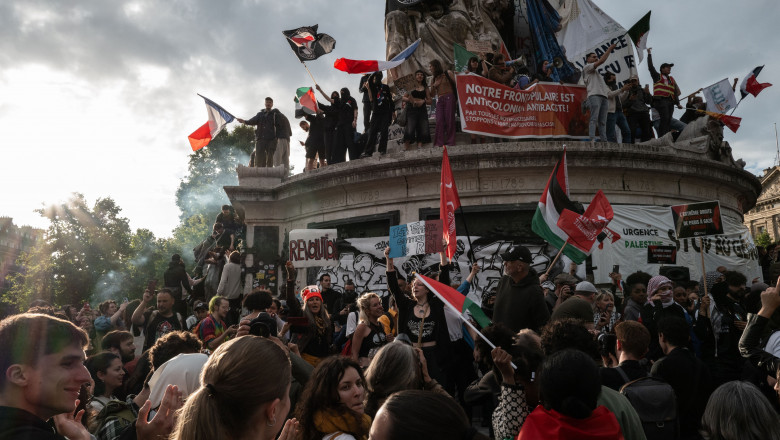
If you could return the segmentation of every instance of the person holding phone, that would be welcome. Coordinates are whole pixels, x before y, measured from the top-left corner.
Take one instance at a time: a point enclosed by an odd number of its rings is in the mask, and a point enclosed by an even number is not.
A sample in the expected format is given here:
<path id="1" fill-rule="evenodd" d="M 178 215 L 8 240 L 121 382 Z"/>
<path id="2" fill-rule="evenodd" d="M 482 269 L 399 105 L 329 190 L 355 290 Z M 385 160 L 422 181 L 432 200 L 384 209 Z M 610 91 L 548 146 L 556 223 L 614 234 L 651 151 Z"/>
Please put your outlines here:
<path id="1" fill-rule="evenodd" d="M 615 310 L 614 303 L 614 296 L 608 291 L 603 290 L 596 295 L 594 305 L 594 321 L 595 329 L 603 333 L 613 333 L 616 323 L 620 321 L 621 315 Z"/>
<path id="2" fill-rule="evenodd" d="M 304 360 L 315 367 L 325 358 L 332 354 L 333 330 L 329 314 L 324 306 L 322 297 L 317 286 L 308 286 L 301 290 L 302 306 L 295 296 L 295 267 L 289 260 L 286 264 L 287 278 L 286 294 L 287 298 L 287 304 L 290 310 L 288 321 L 291 325 L 291 341 L 297 345 Z M 304 319 L 295 320 L 295 316 Z"/>

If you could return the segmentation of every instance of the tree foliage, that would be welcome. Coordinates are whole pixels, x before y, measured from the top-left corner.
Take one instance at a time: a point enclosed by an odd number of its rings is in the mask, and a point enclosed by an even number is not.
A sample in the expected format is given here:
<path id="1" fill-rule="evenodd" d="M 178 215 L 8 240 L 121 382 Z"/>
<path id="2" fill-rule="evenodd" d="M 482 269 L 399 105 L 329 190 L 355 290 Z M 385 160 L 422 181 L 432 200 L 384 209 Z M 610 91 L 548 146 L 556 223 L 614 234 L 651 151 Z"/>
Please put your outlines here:
<path id="1" fill-rule="evenodd" d="M 137 286 L 148 276 L 146 272 L 157 265 L 153 261 L 162 257 L 153 250 L 156 246 L 153 233 L 140 229 L 136 235 L 131 232 L 128 220 L 120 215 L 121 210 L 111 198 L 98 199 L 91 208 L 82 194 L 74 194 L 68 201 L 39 210 L 39 214 L 48 219 L 49 225 L 43 239 L 28 252 L 20 256 L 19 265 L 25 269 L 11 278 L 11 288 L 4 294 L 3 302 L 14 305 L 18 310 L 24 310 L 32 299 L 44 299 L 56 305 L 77 304 L 86 301 L 100 301 L 110 298 L 119 300 L 122 296 L 138 297 L 143 293 Z"/>
<path id="2" fill-rule="evenodd" d="M 761 246 L 765 248 L 771 244 L 772 244 L 772 241 L 770 235 L 766 231 L 757 235 L 754 240 L 756 245 Z"/>
<path id="3" fill-rule="evenodd" d="M 190 155 L 188 174 L 182 179 L 176 194 L 176 202 L 181 211 L 179 225 L 174 229 L 172 238 L 158 239 L 148 229 L 139 229 L 133 233 L 126 218 L 121 216 L 121 209 L 110 197 L 99 199 L 90 207 L 83 195 L 76 193 L 67 201 L 37 211 L 50 222 L 43 238 L 28 252 L 21 254 L 17 262 L 21 269 L 9 278 L 9 288 L 0 295 L 0 303 L 19 311 L 26 310 L 33 299 L 44 299 L 55 305 L 78 304 L 88 301 L 95 303 L 108 299 L 139 298 L 150 279 L 161 279 L 173 254 L 180 254 L 190 271 L 194 266 L 193 248 L 209 236 L 214 220 L 222 205 L 229 203 L 222 186 L 237 185 L 236 166 L 240 163 L 248 164 L 254 137 L 252 127 L 238 126 L 231 132 L 223 131 L 206 147 Z"/>
<path id="4" fill-rule="evenodd" d="M 180 221 L 184 222 L 190 217 L 201 214 L 210 217 L 219 213 L 221 206 L 230 203 L 222 187 L 237 185 L 238 181 L 235 170 L 238 164 L 248 164 L 250 155 L 254 147 L 253 141 L 254 136 L 252 127 L 239 125 L 231 132 L 224 131 L 211 141 L 208 146 L 191 154 L 188 169 L 188 173 L 181 181 L 176 193 L 176 202 L 181 212 Z"/>

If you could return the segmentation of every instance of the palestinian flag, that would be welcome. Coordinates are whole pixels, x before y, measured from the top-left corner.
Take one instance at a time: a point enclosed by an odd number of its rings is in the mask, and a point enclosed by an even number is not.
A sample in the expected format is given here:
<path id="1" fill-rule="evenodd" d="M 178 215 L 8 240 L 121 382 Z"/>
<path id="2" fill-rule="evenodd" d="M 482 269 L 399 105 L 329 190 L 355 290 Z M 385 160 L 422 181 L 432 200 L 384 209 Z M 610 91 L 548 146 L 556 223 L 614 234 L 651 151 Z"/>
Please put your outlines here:
<path id="1" fill-rule="evenodd" d="M 415 277 L 425 284 L 429 290 L 441 299 L 445 305 L 456 311 L 463 321 L 467 321 L 463 314 L 468 311 L 473 319 L 483 328 L 491 325 L 491 320 L 485 315 L 480 306 L 469 299 L 463 294 L 453 288 L 425 276 L 419 274 Z"/>
<path id="2" fill-rule="evenodd" d="M 764 66 L 759 66 L 749 72 L 749 73 L 743 80 L 740 86 L 741 98 L 742 100 L 749 94 L 751 94 L 755 97 L 765 88 L 772 86 L 772 83 L 760 83 L 757 81 L 757 77 L 762 70 Z"/>
<path id="3" fill-rule="evenodd" d="M 628 30 L 627 33 L 633 42 L 637 50 L 637 53 L 639 60 L 638 64 L 642 62 L 644 57 L 644 53 L 647 48 L 647 42 L 650 29 L 650 21 L 651 11 L 650 11 Z"/>
<path id="4" fill-rule="evenodd" d="M 563 210 L 567 209 L 578 214 L 584 213 L 582 206 L 574 203 L 569 198 L 566 154 L 565 147 L 563 155 L 555 167 L 542 194 L 532 221 L 532 229 L 536 234 L 560 250 L 569 237 L 558 225 L 558 221 Z M 578 265 L 584 261 L 587 255 L 573 246 L 565 246 L 563 253 Z"/>
<path id="5" fill-rule="evenodd" d="M 309 116 L 317 113 L 317 103 L 315 95 L 311 87 L 302 87 L 297 89 L 294 100 L 296 104 L 295 117 L 297 118 L 301 118 L 308 114 Z"/>
<path id="6" fill-rule="evenodd" d="M 454 42 L 454 70 L 457 72 L 465 72 L 468 67 L 468 62 L 471 57 L 476 57 L 476 55 L 471 52 L 467 50 L 462 46 Z"/>
<path id="7" fill-rule="evenodd" d="M 711 117 L 719 120 L 727 127 L 733 132 L 736 133 L 739 127 L 741 122 L 741 118 L 728 115 L 724 114 L 716 113 L 708 111 L 705 111 L 706 114 Z"/>

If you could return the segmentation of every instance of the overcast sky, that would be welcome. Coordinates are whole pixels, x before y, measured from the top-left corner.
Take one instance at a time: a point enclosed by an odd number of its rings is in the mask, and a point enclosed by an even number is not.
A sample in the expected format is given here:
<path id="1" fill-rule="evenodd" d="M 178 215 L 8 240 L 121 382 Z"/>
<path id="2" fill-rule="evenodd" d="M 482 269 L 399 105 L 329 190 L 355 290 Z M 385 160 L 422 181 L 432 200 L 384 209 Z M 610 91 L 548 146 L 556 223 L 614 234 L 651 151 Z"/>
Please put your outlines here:
<path id="1" fill-rule="evenodd" d="M 248 118 L 262 108 L 264 96 L 274 96 L 276 107 L 292 118 L 294 106 L 292 97 L 296 88 L 313 84 L 282 36 L 280 31 L 314 23 L 337 40 L 335 51 L 307 65 L 326 91 L 348 86 L 356 95 L 358 78 L 333 69 L 335 58 L 379 59 L 384 57 L 384 0 L 188 1 L 117 1 L 29 0 L 0 2 L 0 125 L 3 134 L 0 149 L 0 184 L 4 187 L 0 215 L 13 217 L 17 225 L 47 226 L 33 210 L 47 204 L 66 200 L 72 192 L 83 192 L 91 206 L 97 198 L 112 196 L 134 228 L 149 228 L 159 237 L 168 237 L 179 221 L 174 192 L 185 173 L 191 149 L 186 136 L 207 121 L 205 105 L 196 92 L 208 97 L 239 117 Z M 623 0 L 600 0 L 595 3 L 627 29 L 653 6 L 649 44 L 654 50 L 655 63 L 674 62 L 673 73 L 684 95 L 725 78 L 742 77 L 756 65 L 767 64 L 758 80 L 778 84 L 755 97 L 746 97 L 734 115 L 744 118 L 738 133 L 725 132 L 737 158 L 742 157 L 754 174 L 774 164 L 776 107 L 780 93 L 778 50 L 780 35 L 775 29 L 780 18 L 776 2 L 709 0 L 634 2 Z M 291 160 L 299 173 L 303 166 L 303 151 L 294 140 L 301 134 L 295 123 Z M 641 82 L 650 83 L 645 60 L 639 67 Z"/>

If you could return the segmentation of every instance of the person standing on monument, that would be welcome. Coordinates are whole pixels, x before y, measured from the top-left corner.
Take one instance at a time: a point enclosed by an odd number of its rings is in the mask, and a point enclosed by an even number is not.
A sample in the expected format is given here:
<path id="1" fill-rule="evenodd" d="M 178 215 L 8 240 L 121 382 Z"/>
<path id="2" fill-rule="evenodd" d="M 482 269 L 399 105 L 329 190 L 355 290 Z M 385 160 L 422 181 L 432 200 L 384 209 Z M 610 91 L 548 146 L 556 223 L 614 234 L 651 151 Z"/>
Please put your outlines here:
<path id="1" fill-rule="evenodd" d="M 455 144 L 455 110 L 456 104 L 454 79 L 454 75 L 452 71 L 444 71 L 439 60 L 435 59 L 430 62 L 429 66 L 433 79 L 430 89 L 430 95 L 434 95 L 437 97 L 436 106 L 436 123 L 434 141 L 434 146 L 440 146 L 447 145 L 451 146 Z"/>
<path id="2" fill-rule="evenodd" d="M 423 144 L 431 142 L 430 134 L 427 105 L 431 103 L 431 99 L 428 91 L 426 75 L 422 70 L 415 71 L 415 87 L 404 95 L 402 99 L 406 106 L 407 116 L 407 122 L 404 134 L 404 150 L 410 150 L 413 143 L 417 142 L 417 148 L 421 148 Z"/>
<path id="3" fill-rule="evenodd" d="M 617 44 L 611 44 L 601 57 L 598 57 L 594 51 L 586 55 L 586 64 L 583 70 L 583 80 L 587 89 L 587 106 L 590 112 L 588 135 L 592 142 L 596 140 L 596 129 L 598 126 L 599 141 L 607 141 L 606 125 L 608 113 L 608 95 L 610 90 L 597 68 L 604 63 L 615 48 Z"/>
<path id="4" fill-rule="evenodd" d="M 277 118 L 279 114 L 278 109 L 273 108 L 273 100 L 270 96 L 265 99 L 265 109 L 262 110 L 249 120 L 245 120 L 240 118 L 235 118 L 242 124 L 255 126 L 256 144 L 254 155 L 254 161 L 249 164 L 258 167 L 271 167 L 273 163 L 273 156 L 276 148 L 277 134 Z"/>
<path id="5" fill-rule="evenodd" d="M 680 90 L 675 80 L 670 74 L 672 68 L 675 64 L 665 63 L 661 64 L 660 69 L 660 73 L 654 68 L 652 57 L 652 49 L 648 47 L 648 68 L 653 80 L 653 107 L 658 111 L 660 118 L 658 132 L 659 138 L 671 130 L 671 122 L 675 104 L 679 109 L 683 108 L 679 101 Z"/>
<path id="6" fill-rule="evenodd" d="M 273 155 L 273 167 L 284 165 L 284 176 L 288 175 L 290 168 L 290 164 L 289 160 L 290 154 L 290 139 L 292 135 L 292 131 L 289 119 L 280 112 L 279 112 L 276 119 L 276 129 L 277 143 L 275 152 Z"/>
<path id="7" fill-rule="evenodd" d="M 367 141 L 361 158 L 369 157 L 374 153 L 377 137 L 379 137 L 379 144 L 378 148 L 380 155 L 385 155 L 387 151 L 388 135 L 389 126 L 394 118 L 395 110 L 391 92 L 388 86 L 382 83 L 383 73 L 380 71 L 374 73 L 369 81 L 365 85 L 370 91 L 369 96 L 372 102 L 372 113 Z"/>

